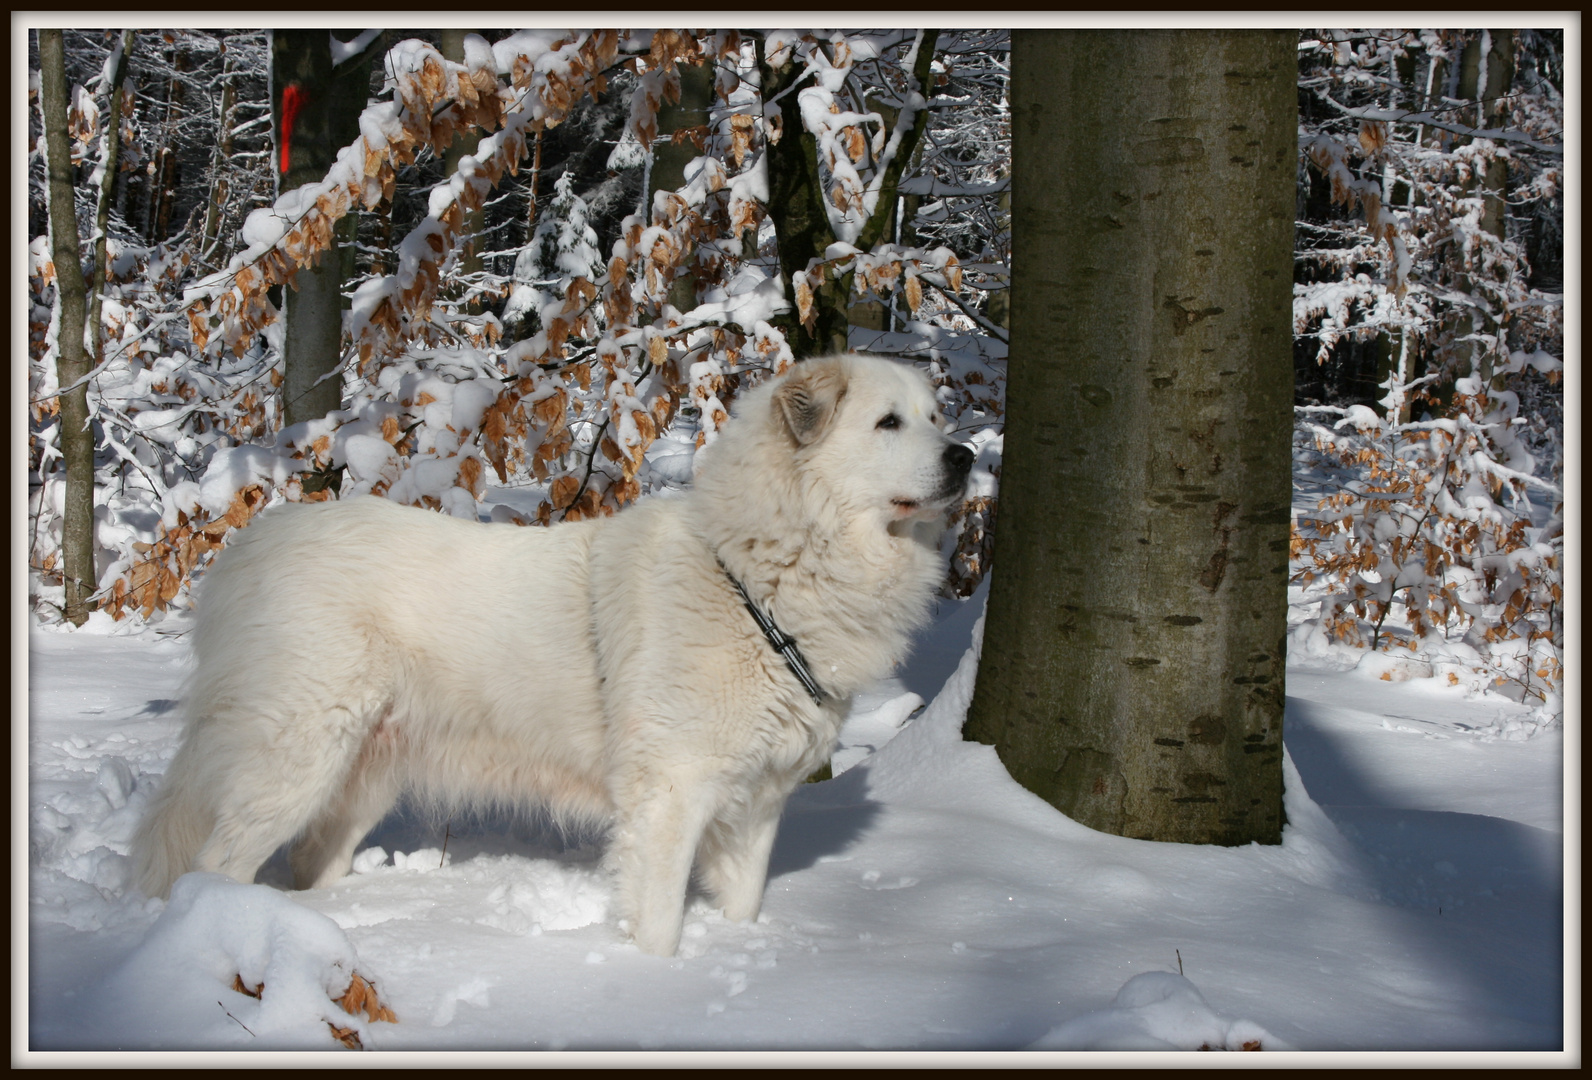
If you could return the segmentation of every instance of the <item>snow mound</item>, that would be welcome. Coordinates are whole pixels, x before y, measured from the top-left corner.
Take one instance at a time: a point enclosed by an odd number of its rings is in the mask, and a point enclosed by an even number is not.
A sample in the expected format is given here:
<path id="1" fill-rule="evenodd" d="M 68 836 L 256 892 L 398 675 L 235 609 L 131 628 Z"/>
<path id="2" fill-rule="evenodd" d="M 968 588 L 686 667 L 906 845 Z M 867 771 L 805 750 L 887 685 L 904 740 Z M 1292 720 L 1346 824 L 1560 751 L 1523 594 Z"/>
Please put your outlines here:
<path id="1" fill-rule="evenodd" d="M 885 798 L 918 790 L 922 784 L 942 781 L 983 749 L 988 757 L 994 751 L 963 742 L 961 732 L 975 687 L 984 623 L 982 614 L 974 625 L 971 644 L 941 690 L 919 716 L 872 756 L 869 789 L 877 797 Z"/>
<path id="2" fill-rule="evenodd" d="M 859 694 L 854 698 L 851 715 L 847 719 L 841 745 L 832 756 L 831 763 L 834 776 L 838 776 L 893 739 L 910 716 L 924 705 L 923 697 L 911 692 L 900 694 L 892 692 L 883 694 Z"/>
<path id="3" fill-rule="evenodd" d="M 1354 668 L 1354 674 L 1359 677 L 1384 681 L 1401 682 L 1416 678 L 1430 678 L 1433 674 L 1433 666 L 1429 661 L 1415 656 L 1367 649 Z"/>
<path id="4" fill-rule="evenodd" d="M 177 880 L 167 906 L 132 953 L 92 992 L 83 1012 L 85 1043 L 109 1049 L 172 1049 L 175 1043 L 190 1047 L 268 1049 L 336 1049 L 328 1024 L 356 1030 L 366 1048 L 375 1043 L 365 1019 L 348 1015 L 332 1000 L 348 990 L 358 960 L 353 945 L 333 920 L 264 885 L 241 885 L 220 874 L 191 873 Z M 232 989 L 235 977 L 248 987 L 264 987 L 258 999 Z"/>
<path id="5" fill-rule="evenodd" d="M 1212 1009 L 1198 988 L 1183 976 L 1168 972 L 1147 972 L 1134 976 L 1121 988 L 1110 1007 L 1073 1018 L 1048 1032 L 1027 1048 L 1037 1050 L 1275 1050 L 1288 1049 L 1267 1031 L 1250 1021 L 1225 1018 Z"/>

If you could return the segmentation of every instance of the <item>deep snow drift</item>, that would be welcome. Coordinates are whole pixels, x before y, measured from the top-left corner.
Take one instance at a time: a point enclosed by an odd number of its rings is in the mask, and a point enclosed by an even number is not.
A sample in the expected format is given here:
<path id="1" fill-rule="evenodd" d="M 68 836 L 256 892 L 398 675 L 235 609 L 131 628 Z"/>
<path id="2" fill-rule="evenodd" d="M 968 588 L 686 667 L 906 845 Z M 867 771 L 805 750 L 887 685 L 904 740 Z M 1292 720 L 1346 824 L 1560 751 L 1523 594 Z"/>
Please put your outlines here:
<path id="1" fill-rule="evenodd" d="M 29 1050 L 339 1048 L 328 1020 L 375 1049 L 1104 1050 L 1556 1050 L 1566 1045 L 1563 955 L 1563 726 L 1543 726 L 1515 702 L 1423 681 L 1385 682 L 1352 651 L 1312 657 L 1289 671 L 1287 831 L 1281 847 L 1213 848 L 1127 840 L 1078 826 L 1011 781 L 991 748 L 961 742 L 959 730 L 972 684 L 979 599 L 942 605 L 939 623 L 898 680 L 859 700 L 836 757 L 837 778 L 799 789 L 786 810 L 760 920 L 739 926 L 694 900 L 678 958 L 643 956 L 607 920 L 599 836 L 561 836 L 528 820 L 430 822 L 395 814 L 366 841 L 351 876 L 329 890 L 289 893 L 280 854 L 254 886 L 193 874 L 164 905 L 128 889 L 127 839 L 175 747 L 185 640 L 167 635 L 116 636 L 107 621 L 74 633 L 31 631 L 27 783 L 12 788 L 27 817 L 27 949 L 27 1023 L 13 1028 Z M 333 1004 L 355 970 L 372 982 L 397 1023 L 349 1017 Z M 257 1000 L 233 989 L 234 978 L 265 990 Z"/>

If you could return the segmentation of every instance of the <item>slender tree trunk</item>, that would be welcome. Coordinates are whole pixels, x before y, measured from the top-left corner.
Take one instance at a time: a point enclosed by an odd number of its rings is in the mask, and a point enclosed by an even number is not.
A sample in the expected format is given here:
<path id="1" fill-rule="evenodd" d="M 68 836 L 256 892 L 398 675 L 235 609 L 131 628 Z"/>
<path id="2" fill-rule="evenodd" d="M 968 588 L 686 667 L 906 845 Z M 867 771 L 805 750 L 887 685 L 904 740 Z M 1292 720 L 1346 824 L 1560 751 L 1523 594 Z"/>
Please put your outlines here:
<path id="1" fill-rule="evenodd" d="M 1508 116 L 1506 96 L 1514 76 L 1514 30 L 1503 29 L 1477 33 L 1461 53 L 1459 98 L 1478 101 L 1476 108 L 1466 113 L 1466 119 L 1480 127 L 1504 126 Z M 1467 182 L 1467 194 L 1480 194 L 1483 209 L 1480 225 L 1501 240 L 1506 234 L 1508 162 L 1501 158 L 1495 158 Z M 1497 327 L 1492 319 L 1482 315 L 1480 327 L 1473 315 L 1468 312 L 1458 317 L 1455 336 L 1464 346 L 1482 381 L 1492 381 L 1492 355 L 1469 337 L 1475 333 L 1496 334 Z M 1459 277 L 1461 291 L 1470 292 L 1476 289 L 1471 274 L 1465 273 Z M 1460 145 L 1473 141 L 1468 137 L 1461 137 L 1455 141 Z M 1454 373 L 1461 376 L 1469 374 L 1462 369 Z"/>
<path id="2" fill-rule="evenodd" d="M 121 112 L 121 90 L 125 77 L 128 55 L 133 45 L 135 34 L 134 30 L 123 30 L 120 53 L 111 77 L 108 116 L 104 137 L 104 151 L 100 166 L 100 182 L 93 239 L 93 285 L 90 292 L 87 319 L 87 351 L 92 363 L 97 364 L 103 360 L 102 345 L 101 305 L 107 279 L 107 232 L 109 214 L 118 167 Z"/>
<path id="3" fill-rule="evenodd" d="M 1073 818 L 1102 831 L 1161 841 L 1233 844 L 1280 841 L 1292 377 L 1290 338 L 1296 145 L 1295 35 L 1279 31 L 1029 31 L 1013 33 L 1013 275 L 1011 360 L 1000 519 L 987 627 L 967 736 L 994 745 L 1014 777 Z"/>
<path id="4" fill-rule="evenodd" d="M 986 314 L 991 321 L 1009 331 L 1011 289 L 1009 283 L 1007 288 L 990 293 L 987 301 Z M 1000 195 L 998 202 L 999 214 L 997 221 L 997 227 L 1001 232 L 1010 233 L 1012 224 L 1011 215 L 1011 194 L 1009 190 Z"/>
<path id="5" fill-rule="evenodd" d="M 780 139 L 768 147 L 769 213 L 775 224 L 785 296 L 795 305 L 794 281 L 806 272 L 810 261 L 823 255 L 835 238 L 828 218 L 815 138 L 803 128 L 799 99 L 800 88 L 790 89 L 806 68 L 789 49 L 784 62 L 776 66 L 767 62 L 761 37 L 755 44 L 763 102 L 778 100 Z M 796 359 L 845 350 L 848 346 L 852 275 L 826 273 L 822 286 L 814 290 L 815 318 L 811 330 L 794 317 L 782 325 Z M 887 170 L 875 210 L 858 237 L 855 245 L 864 252 L 886 237 L 900 179 L 926 128 L 927 107 L 918 109 L 915 120 Z M 922 30 L 913 74 L 925 102 L 930 94 L 929 76 L 938 30 Z"/>
<path id="6" fill-rule="evenodd" d="M 145 235 L 151 243 L 164 241 L 172 229 L 172 207 L 177 201 L 177 125 L 183 117 L 183 99 L 185 92 L 180 75 L 188 69 L 188 53 L 179 45 L 172 47 L 172 76 L 166 96 L 166 123 L 162 124 L 166 136 L 154 158 L 154 176 L 151 180 L 150 213 L 145 220 Z"/>
<path id="7" fill-rule="evenodd" d="M 767 62 L 761 38 L 755 44 L 763 102 L 777 101 L 781 137 L 767 148 L 768 209 L 775 226 L 782 279 L 787 299 L 795 306 L 794 281 L 805 274 L 811 259 L 821 256 L 834 237 L 828 221 L 817 156 L 816 139 L 803 128 L 797 88 L 792 88 L 805 69 L 792 48 L 786 51 L 786 59 L 779 66 Z M 792 315 L 784 329 L 794 357 L 798 359 L 845 350 L 848 340 L 846 309 L 849 296 L 837 294 L 837 284 L 831 276 L 815 294 L 816 319 L 811 330 Z"/>
<path id="8" fill-rule="evenodd" d="M 203 224 L 200 248 L 201 258 L 214 266 L 223 260 L 211 258 L 221 234 L 221 227 L 230 190 L 230 164 L 233 151 L 233 131 L 236 103 L 236 75 L 230 54 L 224 64 L 223 83 L 219 109 L 218 140 L 211 167 L 212 187 Z"/>
<path id="9" fill-rule="evenodd" d="M 86 291 L 81 264 L 67 118 L 69 91 L 65 70 L 63 34 L 59 28 L 39 28 L 40 91 L 47 164 L 51 246 L 58 300 L 56 334 L 58 383 L 64 388 L 86 377 L 91 361 L 85 347 Z M 65 617 L 79 627 L 86 621 L 97 580 L 93 532 L 94 448 L 85 383 L 62 394 L 60 402 L 60 446 L 66 478 L 62 541 Z"/>
<path id="10" fill-rule="evenodd" d="M 479 251 L 479 237 L 485 227 L 485 210 L 479 207 L 464 213 L 464 231 L 467 237 L 464 242 L 459 267 L 461 274 L 467 277 L 479 275 L 483 269 L 483 261 Z M 444 175 L 451 176 L 457 171 L 460 160 L 478 147 L 479 133 L 459 131 L 442 158 Z M 459 28 L 447 28 L 440 32 L 440 50 L 446 59 L 459 63 L 464 63 L 464 39 L 470 31 Z M 471 313 L 479 313 L 481 306 L 479 300 L 472 300 L 467 307 Z"/>
<path id="11" fill-rule="evenodd" d="M 653 162 L 649 172 L 648 206 L 650 215 L 653 193 L 660 191 L 674 191 L 685 184 L 685 169 L 701 152 L 689 138 L 676 143 L 671 137 L 674 133 L 708 125 L 714 96 L 713 87 L 714 78 L 712 61 L 699 65 L 679 64 L 680 94 L 678 102 L 661 106 L 657 119 L 658 138 L 652 146 Z M 683 313 L 695 306 L 697 291 L 695 255 L 671 285 L 668 302 Z"/>

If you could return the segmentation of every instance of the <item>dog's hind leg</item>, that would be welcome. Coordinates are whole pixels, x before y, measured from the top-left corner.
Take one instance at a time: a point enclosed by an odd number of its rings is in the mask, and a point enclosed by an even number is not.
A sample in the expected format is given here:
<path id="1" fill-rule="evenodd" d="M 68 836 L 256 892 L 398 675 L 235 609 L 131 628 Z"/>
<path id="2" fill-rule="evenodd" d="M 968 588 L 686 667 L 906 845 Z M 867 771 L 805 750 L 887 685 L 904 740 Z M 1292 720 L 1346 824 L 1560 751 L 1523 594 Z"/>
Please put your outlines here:
<path id="1" fill-rule="evenodd" d="M 195 760 L 197 751 L 191 741 L 180 748 L 141 822 L 133 840 L 132 849 L 139 887 L 149 897 L 166 897 L 176 879 L 190 870 L 195 856 L 213 830 L 214 813 L 201 764 Z"/>
<path id="2" fill-rule="evenodd" d="M 325 888 L 349 873 L 355 848 L 393 806 L 402 787 L 399 774 L 400 736 L 390 724 L 383 722 L 369 735 L 340 793 L 324 809 L 294 846 L 290 857 L 296 889 Z"/>
<path id="3" fill-rule="evenodd" d="M 370 708 L 331 706 L 311 713 L 271 717 L 257 715 L 211 730 L 217 744 L 210 757 L 217 768 L 210 781 L 216 813 L 213 831 L 194 859 L 194 869 L 223 873 L 242 883 L 251 883 L 260 866 L 282 845 L 301 833 L 338 797 L 378 712 Z"/>

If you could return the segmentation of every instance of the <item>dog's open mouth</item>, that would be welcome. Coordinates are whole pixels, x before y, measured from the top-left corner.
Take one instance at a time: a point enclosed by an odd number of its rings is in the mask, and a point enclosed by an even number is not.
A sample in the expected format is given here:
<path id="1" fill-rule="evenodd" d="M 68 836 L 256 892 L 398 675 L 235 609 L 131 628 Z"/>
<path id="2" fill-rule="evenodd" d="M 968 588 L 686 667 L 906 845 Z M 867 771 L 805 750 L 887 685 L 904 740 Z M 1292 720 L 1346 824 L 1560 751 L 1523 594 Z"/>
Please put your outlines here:
<path id="1" fill-rule="evenodd" d="M 905 498 L 895 498 L 891 500 L 899 517 L 906 517 L 917 513 L 921 508 L 921 501 Z"/>

